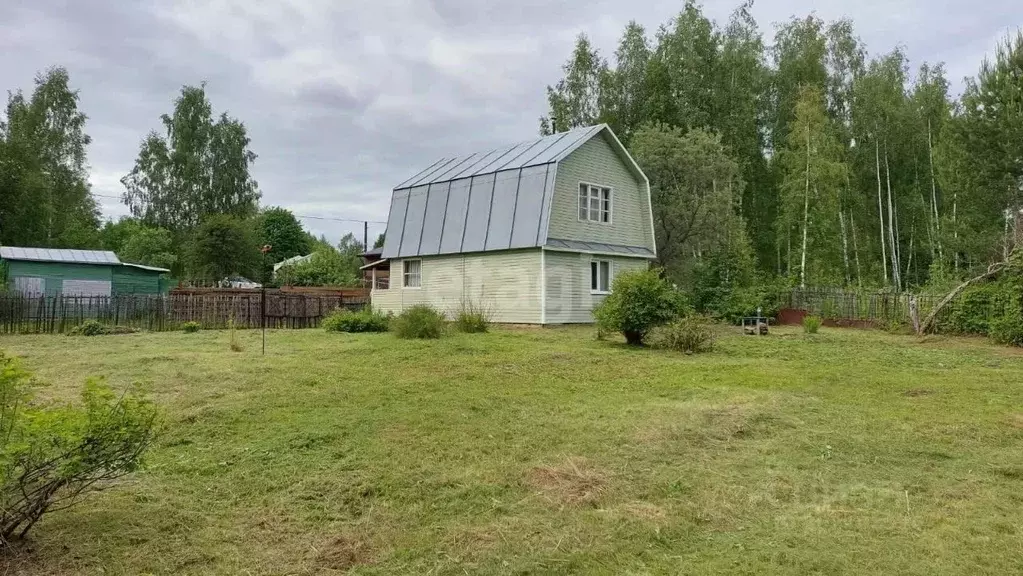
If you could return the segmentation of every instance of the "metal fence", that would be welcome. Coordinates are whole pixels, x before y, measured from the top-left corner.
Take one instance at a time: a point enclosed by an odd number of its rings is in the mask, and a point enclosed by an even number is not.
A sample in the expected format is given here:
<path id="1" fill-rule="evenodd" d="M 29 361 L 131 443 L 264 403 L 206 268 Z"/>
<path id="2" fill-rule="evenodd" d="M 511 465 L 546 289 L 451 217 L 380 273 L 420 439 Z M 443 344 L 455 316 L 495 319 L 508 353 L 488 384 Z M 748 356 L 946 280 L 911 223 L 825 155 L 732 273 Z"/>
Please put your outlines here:
<path id="1" fill-rule="evenodd" d="M 322 319 L 337 308 L 360 309 L 369 303 L 367 291 L 359 289 L 345 292 L 297 293 L 267 290 L 264 303 L 262 292 L 245 290 L 217 290 L 191 291 L 166 295 L 124 295 L 107 297 L 45 296 L 28 297 L 17 294 L 0 294 L 0 333 L 64 333 L 88 320 L 95 320 L 105 324 L 151 331 L 176 330 L 182 323 L 194 321 L 209 329 L 225 328 L 231 325 L 239 329 L 260 328 L 265 324 L 267 328 L 318 328 Z"/>

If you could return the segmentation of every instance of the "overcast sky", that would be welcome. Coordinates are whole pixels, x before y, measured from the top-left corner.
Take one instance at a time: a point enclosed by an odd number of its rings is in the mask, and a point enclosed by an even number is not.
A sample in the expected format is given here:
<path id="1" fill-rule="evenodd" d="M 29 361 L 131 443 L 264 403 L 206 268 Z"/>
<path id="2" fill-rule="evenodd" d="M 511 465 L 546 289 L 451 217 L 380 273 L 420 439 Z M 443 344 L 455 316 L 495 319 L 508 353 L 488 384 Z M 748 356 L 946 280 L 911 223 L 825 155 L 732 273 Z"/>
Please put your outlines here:
<path id="1" fill-rule="evenodd" d="M 120 178 L 131 169 L 142 136 L 156 128 L 182 84 L 205 82 L 216 113 L 225 111 L 246 123 L 258 159 L 253 169 L 266 205 L 282 205 L 301 215 L 386 221 L 391 187 L 439 158 L 533 137 L 546 107 L 544 86 L 556 82 L 578 32 L 586 32 L 606 56 L 611 56 L 624 25 L 633 18 L 653 31 L 682 8 L 682 0 L 616 0 L 290 0 L 284 3 L 261 0 L 0 0 L 0 89 L 30 88 L 34 73 L 54 64 L 67 67 L 89 120 L 91 180 L 96 195 L 120 196 Z M 903 44 L 915 68 L 921 61 L 945 62 L 955 90 L 1007 32 L 1023 23 L 1023 4 L 1018 0 L 817 0 L 756 0 L 754 13 L 769 41 L 775 24 L 814 8 L 826 20 L 849 16 L 873 54 Z M 306 219 L 306 228 L 334 239 L 362 225 Z M 709 0 L 703 4 L 709 16 L 723 23 L 738 2 Z M 114 218 L 127 212 L 116 198 L 100 198 L 105 217 Z M 383 224 L 370 224 L 371 236 L 383 231 Z"/>

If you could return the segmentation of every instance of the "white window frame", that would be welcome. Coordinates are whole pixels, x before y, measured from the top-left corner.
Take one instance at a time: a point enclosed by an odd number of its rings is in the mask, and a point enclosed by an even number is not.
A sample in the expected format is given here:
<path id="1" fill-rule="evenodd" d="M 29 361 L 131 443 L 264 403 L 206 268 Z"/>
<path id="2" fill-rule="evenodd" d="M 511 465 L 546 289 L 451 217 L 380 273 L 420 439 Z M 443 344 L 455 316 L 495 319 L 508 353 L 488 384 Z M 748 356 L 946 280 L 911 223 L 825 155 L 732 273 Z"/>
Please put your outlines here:
<path id="1" fill-rule="evenodd" d="M 413 289 L 417 290 L 422 288 L 422 259 L 406 259 L 402 261 L 402 289 Z M 409 270 L 410 265 L 414 263 L 418 264 L 418 273 L 415 273 Z M 410 282 L 412 278 L 416 278 L 416 285 L 412 285 Z"/>
<path id="2" fill-rule="evenodd" d="M 590 292 L 594 295 L 606 295 L 611 293 L 614 275 L 614 270 L 613 261 L 608 259 L 601 259 L 595 258 L 590 260 Z M 607 269 L 606 282 L 606 289 L 602 289 L 600 279 L 602 265 L 606 265 Z M 593 276 L 596 272 L 596 278 Z M 596 283 L 596 288 L 593 287 Z"/>
<path id="3" fill-rule="evenodd" d="M 612 187 L 584 182 L 580 181 L 577 191 L 577 217 L 578 221 L 609 225 L 613 223 L 613 203 L 614 193 Z M 582 192 L 585 187 L 586 192 L 587 204 L 588 202 L 585 219 L 580 213 L 583 207 L 582 202 L 583 196 Z M 597 220 L 591 219 L 592 211 L 592 205 L 590 205 L 595 199 L 598 203 Z M 605 223 L 602 216 L 605 211 L 602 205 L 606 202 L 607 206 L 607 220 Z M 606 192 L 606 198 L 603 197 Z"/>

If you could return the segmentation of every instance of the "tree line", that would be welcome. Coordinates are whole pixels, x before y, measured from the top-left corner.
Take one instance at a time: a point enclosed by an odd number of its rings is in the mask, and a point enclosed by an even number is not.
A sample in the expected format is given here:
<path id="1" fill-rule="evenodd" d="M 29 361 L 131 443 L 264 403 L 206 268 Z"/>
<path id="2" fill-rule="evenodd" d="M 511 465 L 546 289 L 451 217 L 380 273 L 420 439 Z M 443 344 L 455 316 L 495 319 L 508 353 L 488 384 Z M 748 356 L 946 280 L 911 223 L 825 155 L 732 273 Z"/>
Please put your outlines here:
<path id="1" fill-rule="evenodd" d="M 249 171 L 258 157 L 251 149 L 244 123 L 224 113 L 215 115 L 204 85 L 183 87 L 170 113 L 160 116 L 161 131 L 152 131 L 143 139 L 132 171 L 123 177 L 123 202 L 132 214 L 117 221 L 103 222 L 88 180 L 87 150 L 91 140 L 86 131 L 87 116 L 79 109 L 80 93 L 72 88 L 67 70 L 58 66 L 37 75 L 31 95 L 18 90 L 9 93 L 6 111 L 0 118 L 0 244 L 50 248 L 104 249 L 114 251 L 124 261 L 166 268 L 177 278 L 213 282 L 238 275 L 259 281 L 271 278 L 271 265 L 295 256 L 314 254 L 308 261 L 288 268 L 287 281 L 302 285 L 351 285 L 359 282 L 361 243 L 350 233 L 335 244 L 307 233 L 293 213 L 280 207 L 260 207 L 261 192 Z M 265 259 L 259 249 L 265 245 L 272 246 Z"/>
<path id="2" fill-rule="evenodd" d="M 542 134 L 598 123 L 609 123 L 650 177 L 660 261 L 672 278 L 711 299 L 728 296 L 723 287 L 746 287 L 771 283 L 904 290 L 966 276 L 1008 256 L 1014 246 L 1013 219 L 1023 206 L 1023 34 L 1010 35 L 954 99 L 942 64 L 925 63 L 912 72 L 902 47 L 871 57 L 850 20 L 826 22 L 815 15 L 794 18 L 777 26 L 770 44 L 751 14 L 752 1 L 741 3 L 724 25 L 708 18 L 698 3 L 688 0 L 681 12 L 650 34 L 635 21 L 628 24 L 611 59 L 604 58 L 584 34 L 579 36 L 559 82 L 546 88 L 550 112 L 539 121 Z"/>

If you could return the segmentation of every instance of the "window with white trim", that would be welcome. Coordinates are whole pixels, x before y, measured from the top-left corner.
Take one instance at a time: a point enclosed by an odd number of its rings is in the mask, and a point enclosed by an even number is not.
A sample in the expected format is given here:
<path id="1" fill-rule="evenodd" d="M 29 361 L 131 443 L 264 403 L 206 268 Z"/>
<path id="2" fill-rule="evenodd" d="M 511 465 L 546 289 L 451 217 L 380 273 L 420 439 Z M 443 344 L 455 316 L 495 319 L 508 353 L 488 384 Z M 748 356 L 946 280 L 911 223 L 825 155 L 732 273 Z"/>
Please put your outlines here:
<path id="1" fill-rule="evenodd" d="M 605 260 L 591 260 L 591 292 L 597 294 L 605 294 L 610 292 L 612 280 L 612 262 Z"/>
<path id="2" fill-rule="evenodd" d="M 579 197 L 578 201 L 579 209 L 578 215 L 580 220 L 601 223 L 611 223 L 611 188 L 592 185 L 591 184 L 581 183 L 579 189 Z"/>
<path id="3" fill-rule="evenodd" d="M 421 288 L 421 284 L 422 260 L 418 259 L 411 260 L 402 260 L 403 272 L 403 288 Z"/>

